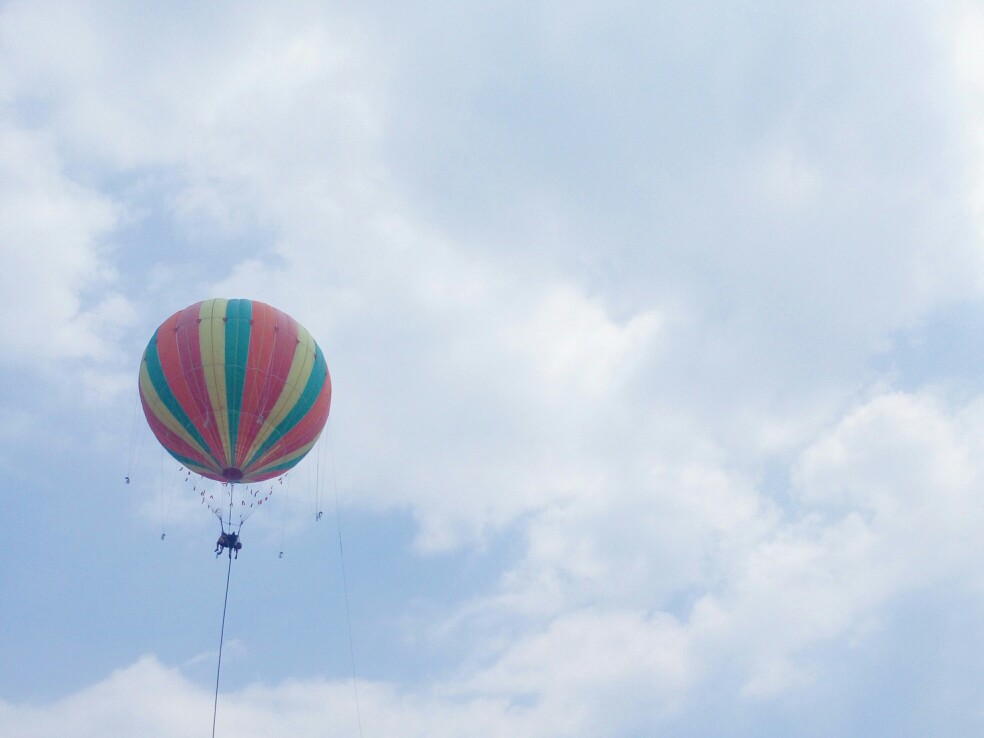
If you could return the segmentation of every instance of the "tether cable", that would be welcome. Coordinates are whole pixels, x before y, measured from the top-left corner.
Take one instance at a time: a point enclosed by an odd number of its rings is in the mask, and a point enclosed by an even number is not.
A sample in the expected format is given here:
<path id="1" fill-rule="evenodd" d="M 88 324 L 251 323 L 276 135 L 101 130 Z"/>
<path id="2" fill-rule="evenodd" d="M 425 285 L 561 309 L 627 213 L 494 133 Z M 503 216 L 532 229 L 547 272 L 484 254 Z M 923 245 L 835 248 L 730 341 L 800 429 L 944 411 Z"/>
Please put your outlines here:
<path id="1" fill-rule="evenodd" d="M 229 561 L 228 565 L 221 625 L 216 677 L 215 695 L 213 706 L 213 715 L 212 738 L 215 738 L 216 723 L 217 715 L 217 706 L 221 666 L 222 654 L 224 639 L 224 630 L 226 618 L 229 588 L 231 576 L 232 556 L 233 549 L 229 547 L 228 554 Z M 233 492 L 230 488 L 230 499 L 229 524 L 231 530 Z"/>
<path id="2" fill-rule="evenodd" d="M 230 550 L 224 601 L 223 607 L 222 622 L 220 633 L 220 642 L 218 656 L 216 679 L 215 694 L 213 708 L 212 738 L 215 738 L 217 711 L 217 705 L 222 656 L 222 652 L 224 640 L 224 629 L 226 617 L 229 587 L 231 575 L 232 556 Z"/>
<path id="3" fill-rule="evenodd" d="M 362 738 L 363 733 L 358 688 L 358 683 L 354 650 L 348 588 L 343 546 L 340 511 L 334 460 L 335 458 L 332 441 L 330 425 L 328 431 L 333 486 L 337 533 L 339 546 L 341 576 L 342 580 L 352 673 L 352 678 L 359 735 Z"/>

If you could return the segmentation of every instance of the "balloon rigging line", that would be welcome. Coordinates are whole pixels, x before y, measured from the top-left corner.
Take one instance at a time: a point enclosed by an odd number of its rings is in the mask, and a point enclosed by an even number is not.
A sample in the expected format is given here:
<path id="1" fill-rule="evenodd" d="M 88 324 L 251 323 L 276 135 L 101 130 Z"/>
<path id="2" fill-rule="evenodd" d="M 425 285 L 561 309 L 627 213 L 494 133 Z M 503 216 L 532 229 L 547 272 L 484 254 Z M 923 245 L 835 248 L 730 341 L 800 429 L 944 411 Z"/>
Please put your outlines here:
<path id="1" fill-rule="evenodd" d="M 166 526 L 170 518 L 170 513 L 176 493 L 176 477 L 172 474 L 169 478 L 169 483 L 167 486 L 167 493 L 166 508 L 163 513 L 162 530 L 162 540 L 164 540 L 166 533 Z M 164 504 L 162 499 L 162 506 Z"/>
<path id="2" fill-rule="evenodd" d="M 137 448 L 136 457 L 134 463 L 134 469 L 139 468 L 142 457 L 143 447 L 144 449 L 145 441 L 147 436 L 146 432 L 144 432 L 139 434 L 140 438 L 137 444 Z"/>
<path id="3" fill-rule="evenodd" d="M 357 719 L 360 738 L 362 738 L 363 734 L 358 688 L 358 682 L 352 632 L 352 627 L 346 569 L 345 565 L 337 482 L 334 460 L 334 455 L 330 424 L 326 428 L 329 442 L 333 488 L 336 524 L 339 548 L 340 561 L 348 636 L 353 686 Z"/>
<path id="4" fill-rule="evenodd" d="M 290 472 L 285 475 L 287 482 L 284 499 L 284 513 L 283 517 L 281 539 L 279 551 L 279 558 L 284 558 L 284 548 L 286 524 L 289 508 Z"/>
<path id="5" fill-rule="evenodd" d="M 161 484 L 160 489 L 161 511 L 161 530 L 162 528 L 161 540 L 164 540 L 166 533 L 165 529 L 166 525 L 165 522 L 165 453 L 162 447 L 161 456 Z"/>
<path id="6" fill-rule="evenodd" d="M 134 451 L 136 439 L 136 433 L 138 413 L 137 404 L 138 397 L 134 397 L 133 406 L 133 420 L 131 430 L 130 444 L 127 468 L 125 479 L 128 481 L 132 475 L 134 459 Z"/>
<path id="7" fill-rule="evenodd" d="M 318 513 L 322 512 L 322 506 L 324 502 L 324 489 L 325 485 L 326 471 L 328 464 L 328 444 L 322 443 L 319 453 L 319 465 L 323 470 L 320 475 L 319 483 L 317 493 L 317 497 Z"/>
<path id="8" fill-rule="evenodd" d="M 229 588 L 231 575 L 232 557 L 232 549 L 230 548 L 228 552 L 229 561 L 228 565 L 221 625 L 216 677 L 215 695 L 213 706 L 213 715 L 212 738 L 215 738 L 217 711 L 217 706 L 222 655 L 224 639 L 224 630 L 226 618 Z M 232 522 L 233 489 L 230 490 L 229 525 L 231 530 Z"/>
<path id="9" fill-rule="evenodd" d="M 131 431 L 131 438 L 129 458 L 125 478 L 125 483 L 129 485 L 134 474 L 134 470 L 139 466 L 146 437 L 146 433 L 142 432 L 138 434 L 137 428 L 138 406 L 135 399 L 134 410 L 133 427 Z"/>
<path id="10" fill-rule="evenodd" d="M 314 510 L 316 521 L 318 518 L 318 514 L 320 506 L 320 500 L 322 479 L 321 472 L 321 449 L 320 444 L 321 440 L 319 438 L 318 447 L 314 449 L 315 453 L 315 473 L 314 496 Z"/>
<path id="11" fill-rule="evenodd" d="M 316 456 L 315 504 L 315 516 L 317 521 L 321 519 L 322 494 L 324 479 L 322 472 L 322 463 L 324 459 L 326 448 L 322 441 L 324 439 L 319 439 L 318 446 L 315 450 Z"/>

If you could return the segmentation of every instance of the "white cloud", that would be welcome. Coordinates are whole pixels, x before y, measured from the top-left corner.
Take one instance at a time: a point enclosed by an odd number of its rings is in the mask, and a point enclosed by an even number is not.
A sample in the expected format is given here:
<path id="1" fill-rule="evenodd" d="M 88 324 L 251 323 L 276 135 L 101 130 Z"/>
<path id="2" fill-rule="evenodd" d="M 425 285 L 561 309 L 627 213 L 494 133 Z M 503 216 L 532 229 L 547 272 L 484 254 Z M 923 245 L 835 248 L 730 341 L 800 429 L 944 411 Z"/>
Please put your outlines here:
<path id="1" fill-rule="evenodd" d="M 984 472 L 978 460 L 984 441 L 980 398 L 961 408 L 953 409 L 931 393 L 913 394 L 896 393 L 877 397 L 844 419 L 830 435 L 821 439 L 805 452 L 797 468 L 797 485 L 805 499 L 834 511 L 853 510 L 866 517 L 879 542 L 879 561 L 902 586 L 918 585 L 951 567 L 963 565 L 977 553 L 971 532 L 982 522 L 983 513 L 975 503 L 980 494 Z"/>
<path id="2" fill-rule="evenodd" d="M 144 657 L 133 665 L 115 672 L 102 682 L 44 708 L 6 704 L 0 705 L 0 728 L 4 733 L 28 738 L 55 735 L 83 738 L 111 735 L 171 736 L 175 737 L 201 735 L 212 723 L 212 694 L 184 679 L 177 670 L 165 667 L 152 657 Z M 292 735 L 305 736 L 323 735 L 326 728 L 333 735 L 351 734 L 354 721 L 348 717 L 353 713 L 349 685 L 296 684 L 269 689 L 254 687 L 242 692 L 223 695 L 218 718 L 219 729 L 244 737 L 272 735 L 289 729 Z"/>
<path id="3" fill-rule="evenodd" d="M 424 690 L 401 692 L 387 685 L 364 681 L 358 683 L 358 706 L 352 681 L 292 680 L 275 685 L 255 684 L 238 691 L 223 691 L 219 698 L 216 733 L 251 738 L 288 733 L 293 736 L 352 736 L 360 733 L 360 721 L 366 735 L 399 735 L 420 738 L 444 738 L 481 734 L 494 738 L 574 735 L 524 709 L 513 710 L 507 701 L 491 697 L 456 698 Z M 98 684 L 47 706 L 31 706 L 0 703 L 0 731 L 24 738 L 58 735 L 74 738 L 115 735 L 181 738 L 200 735 L 212 725 L 212 692 L 187 681 L 177 670 L 165 667 L 152 657 L 144 657 L 133 665 L 117 671 Z"/>
<path id="4" fill-rule="evenodd" d="M 116 276 L 109 259 L 107 237 L 119 219 L 118 207 L 103 194 L 75 183 L 67 175 L 50 137 L 7 126 L 0 133 L 0 255 L 3 260 L 2 281 L 7 309 L 6 318 L 0 325 L 0 341 L 5 345 L 4 357 L 8 360 L 79 358 L 105 358 L 112 349 L 115 331 L 132 320 L 132 311 L 126 301 L 111 290 Z"/>
<path id="5" fill-rule="evenodd" d="M 526 321 L 511 328 L 506 338 L 507 346 L 528 355 L 531 364 L 540 376 L 541 388 L 558 401 L 577 402 L 586 395 L 590 397 L 606 396 L 613 391 L 616 378 L 630 374 L 644 355 L 647 345 L 659 327 L 659 317 L 654 310 L 634 316 L 623 327 L 613 323 L 601 308 L 570 287 L 565 286 L 552 291 L 534 308 Z"/>
<path id="6" fill-rule="evenodd" d="M 531 697 L 535 706 L 533 711 L 549 735 L 596 735 L 600 733 L 623 734 L 630 726 L 651 723 L 674 711 L 697 677 L 685 630 L 671 617 L 660 614 L 647 619 L 634 612 L 603 612 L 581 611 L 558 618 L 544 631 L 521 638 L 512 643 L 494 665 L 465 680 L 458 689 L 467 694 L 506 694 L 514 698 Z"/>
<path id="7" fill-rule="evenodd" d="M 679 688 L 659 704 L 666 709 L 702 687 L 730 674 L 735 695 L 764 700 L 814 684 L 818 655 L 830 644 L 869 639 L 896 600 L 963 576 L 979 555 L 975 532 L 983 522 L 975 504 L 981 488 L 982 402 L 954 409 L 931 394 L 876 394 L 815 439 L 797 461 L 793 492 L 800 504 L 783 515 L 736 473 L 668 464 L 647 487 L 630 496 L 610 492 L 552 505 L 532 517 L 524 557 L 500 582 L 500 593 L 471 602 L 435 633 L 445 638 L 448 628 L 493 634 L 506 633 L 487 672 L 504 684 L 541 684 L 540 699 L 550 702 L 550 684 L 566 683 L 556 698 L 579 694 L 564 675 L 579 673 L 563 661 L 569 650 L 590 663 L 593 639 L 605 642 L 609 630 L 632 632 L 620 617 L 642 618 L 641 613 L 663 613 L 651 625 L 671 623 L 678 661 L 674 667 L 661 662 L 659 678 L 651 674 L 647 682 L 657 686 L 663 678 Z M 555 655 L 543 652 L 568 620 L 597 623 L 599 633 L 579 636 L 580 647 L 557 645 Z M 629 608 L 609 622 L 596 608 L 619 606 Z M 608 645 L 610 663 L 617 664 L 619 650 Z M 635 643 L 642 650 L 647 638 L 637 632 Z M 684 594 L 683 606 L 670 604 Z M 538 675 L 526 678 L 524 668 Z"/>
<path id="8" fill-rule="evenodd" d="M 753 174 L 751 184 L 771 207 L 799 209 L 815 205 L 823 187 L 822 177 L 815 166 L 805 159 L 802 153 L 785 143 L 779 143 L 772 146 L 766 151 Z"/>
<path id="9" fill-rule="evenodd" d="M 853 411 L 805 450 L 796 466 L 795 491 L 807 505 L 795 519 L 777 526 L 742 550 L 737 550 L 723 587 L 710 593 L 704 607 L 713 604 L 715 627 L 708 632 L 701 625 L 701 607 L 696 608 L 688 624 L 694 637 L 732 654 L 746 669 L 745 695 L 762 697 L 811 683 L 812 654 L 824 644 L 853 637 L 864 638 L 896 597 L 917 592 L 953 577 L 963 578 L 980 553 L 974 534 L 981 522 L 978 500 L 984 468 L 980 463 L 981 427 L 980 401 L 963 408 L 951 409 L 931 394 L 893 394 L 878 395 Z"/>

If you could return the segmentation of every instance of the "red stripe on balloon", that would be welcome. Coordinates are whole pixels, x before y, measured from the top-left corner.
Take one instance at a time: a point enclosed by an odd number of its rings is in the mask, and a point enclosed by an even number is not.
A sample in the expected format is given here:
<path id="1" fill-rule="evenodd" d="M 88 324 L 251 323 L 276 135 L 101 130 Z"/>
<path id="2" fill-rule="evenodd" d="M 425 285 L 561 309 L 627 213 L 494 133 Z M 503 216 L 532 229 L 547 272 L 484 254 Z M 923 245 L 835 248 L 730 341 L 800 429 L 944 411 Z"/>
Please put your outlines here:
<path id="1" fill-rule="evenodd" d="M 218 461 L 223 455 L 223 446 L 215 412 L 212 406 L 204 374 L 200 338 L 200 302 L 175 314 L 177 331 L 177 348 L 180 361 L 180 377 L 194 403 L 195 411 L 188 414 L 196 428 L 208 444 L 210 454 Z M 177 375 L 173 375 L 165 368 L 164 373 L 170 387 L 178 382 Z"/>
<path id="2" fill-rule="evenodd" d="M 195 398 L 185 377 L 185 369 L 179 348 L 179 342 L 189 328 L 181 323 L 181 312 L 166 320 L 158 330 L 157 335 L 156 351 L 165 381 L 181 408 L 200 432 L 203 430 L 200 426 L 201 415 Z"/>
<path id="3" fill-rule="evenodd" d="M 255 399 L 255 418 L 247 433 L 249 443 L 241 446 L 244 456 L 249 451 L 263 427 L 263 423 L 274 408 L 286 384 L 297 347 L 297 323 L 286 314 L 269 306 L 262 305 L 270 311 L 266 314 L 270 321 L 264 328 L 266 335 L 263 343 L 265 356 L 258 353 L 255 362 L 256 371 L 252 378 L 260 388 Z M 252 344 L 249 363 L 253 365 Z M 254 312 L 261 303 L 253 302 Z M 249 468 L 257 468 L 257 464 L 251 464 Z M 242 458 L 240 463 L 244 463 L 248 459 Z M 252 380 L 248 375 L 247 384 Z M 258 327 L 254 323 L 254 330 Z"/>

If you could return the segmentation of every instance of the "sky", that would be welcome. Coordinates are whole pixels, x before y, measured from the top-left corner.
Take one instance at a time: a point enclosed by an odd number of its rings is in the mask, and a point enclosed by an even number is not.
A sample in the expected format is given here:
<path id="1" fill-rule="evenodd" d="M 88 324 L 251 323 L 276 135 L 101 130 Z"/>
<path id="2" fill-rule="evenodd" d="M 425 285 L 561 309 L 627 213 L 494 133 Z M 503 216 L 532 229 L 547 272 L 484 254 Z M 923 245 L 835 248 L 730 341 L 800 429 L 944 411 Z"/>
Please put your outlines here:
<path id="1" fill-rule="evenodd" d="M 245 297 L 270 303 L 301 321 L 324 349 L 333 383 L 331 419 L 319 445 L 243 528 L 243 549 L 232 569 L 215 735 L 567 738 L 978 735 L 984 728 L 984 347 L 984 7 L 974 2 L 552 2 L 131 2 L 11 0 L 0 3 L 0 641 L 0 734 L 21 737 L 205 736 L 211 724 L 226 562 L 211 555 L 218 524 L 147 428 L 136 400 L 139 357 L 158 324 L 199 299 Z"/>

